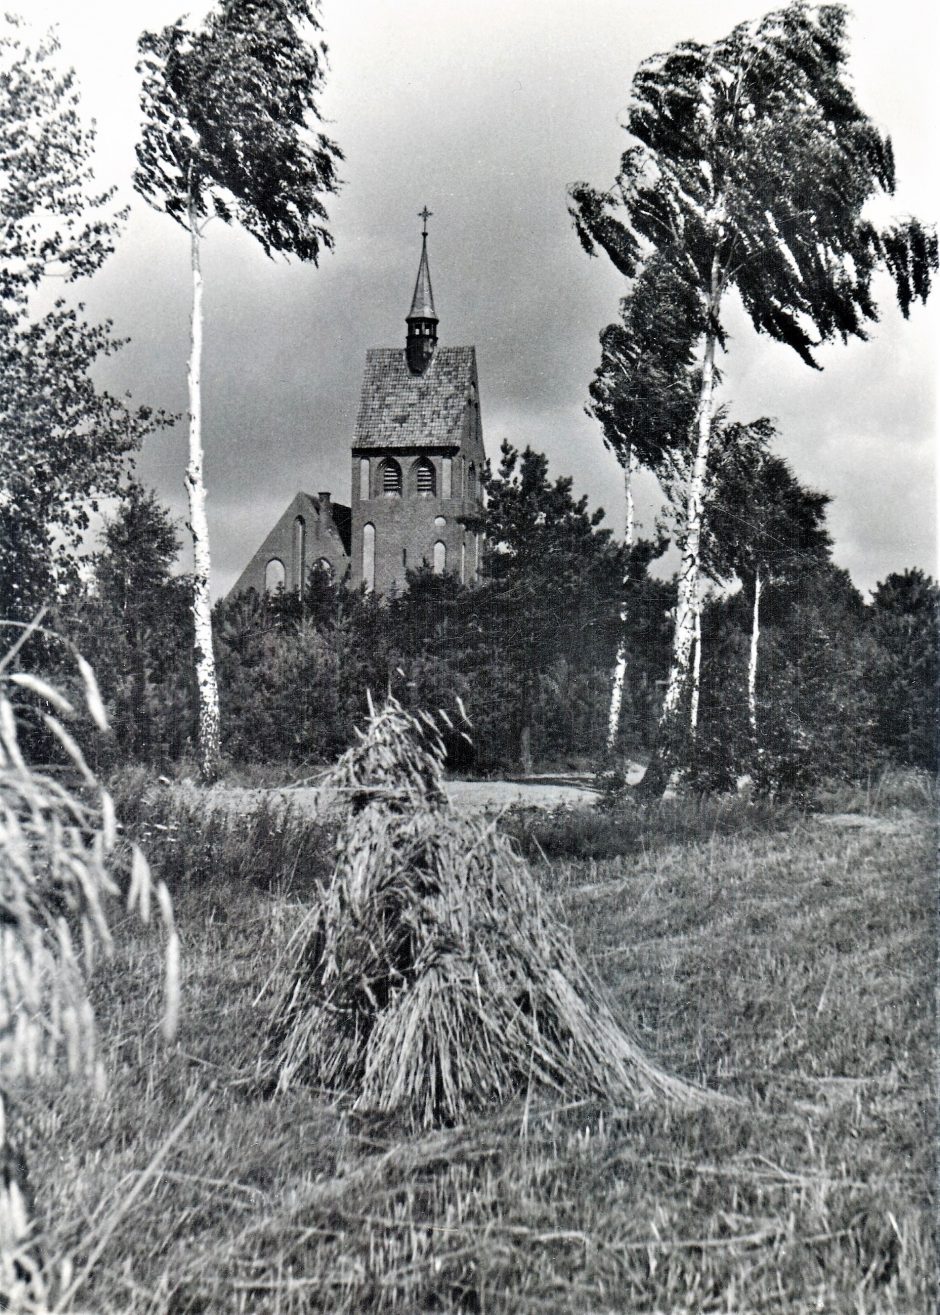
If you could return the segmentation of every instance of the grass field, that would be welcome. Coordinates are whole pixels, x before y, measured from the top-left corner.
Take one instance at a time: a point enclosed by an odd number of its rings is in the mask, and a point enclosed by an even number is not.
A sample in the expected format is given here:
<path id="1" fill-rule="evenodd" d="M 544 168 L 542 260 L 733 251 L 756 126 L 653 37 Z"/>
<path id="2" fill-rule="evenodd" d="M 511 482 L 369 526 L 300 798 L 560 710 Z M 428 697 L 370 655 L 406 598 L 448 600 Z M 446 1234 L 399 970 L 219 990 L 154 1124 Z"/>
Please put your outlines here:
<path id="1" fill-rule="evenodd" d="M 79 1088 L 29 1095 L 29 1153 L 51 1267 L 70 1257 L 75 1278 L 63 1309 L 91 1313 L 302 1312 L 727 1312 L 926 1315 L 935 1308 L 935 865 L 932 815 L 926 804 L 819 820 L 762 813 L 758 825 L 720 825 L 702 814 L 689 826 L 632 820 L 618 855 L 608 826 L 597 859 L 556 856 L 593 850 L 564 839 L 608 824 L 557 818 L 530 847 L 540 880 L 559 904 L 580 950 L 649 1054 L 667 1068 L 739 1098 L 739 1103 L 687 1113 L 667 1106 L 617 1110 L 582 1103 L 518 1104 L 470 1125 L 409 1140 L 393 1120 L 354 1116 L 318 1091 L 268 1099 L 251 1081 L 268 998 L 259 992 L 328 864 L 329 832 L 312 828 L 301 838 L 282 817 L 201 821 L 157 802 L 129 814 L 172 886 L 183 943 L 183 1015 L 180 1039 L 169 1049 L 159 1038 L 157 942 L 130 932 L 94 985 L 111 1087 L 104 1101 Z"/>

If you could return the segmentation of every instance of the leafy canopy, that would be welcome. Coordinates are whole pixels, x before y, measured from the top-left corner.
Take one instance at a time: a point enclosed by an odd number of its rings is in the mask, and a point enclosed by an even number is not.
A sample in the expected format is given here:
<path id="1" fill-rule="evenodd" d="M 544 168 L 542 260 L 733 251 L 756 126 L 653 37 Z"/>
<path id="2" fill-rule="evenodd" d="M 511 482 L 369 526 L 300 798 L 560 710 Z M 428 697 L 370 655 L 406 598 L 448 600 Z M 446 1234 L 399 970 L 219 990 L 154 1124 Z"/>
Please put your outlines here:
<path id="1" fill-rule="evenodd" d="M 724 340 L 718 309 L 724 292 L 735 286 L 756 329 L 789 346 L 815 368 L 814 349 L 829 339 L 866 338 L 866 323 L 878 319 L 871 287 L 874 271 L 882 265 L 891 273 L 904 316 L 915 298 L 925 300 L 938 259 L 936 234 L 912 218 L 879 230 L 865 212 L 875 194 L 895 191 L 892 145 L 857 105 L 847 72 L 846 9 L 842 4 L 812 5 L 796 0 L 791 5 L 744 24 L 710 46 L 688 41 L 643 62 L 635 75 L 626 126 L 631 138 L 613 188 L 604 194 L 581 182 L 572 189 L 572 214 L 581 243 L 591 255 L 599 245 L 624 275 L 634 277 L 651 248 L 665 256 L 696 293 L 709 329 Z"/>
<path id="2" fill-rule="evenodd" d="M 20 21 L 7 15 L 0 39 L 0 469 L 4 473 L 0 500 L 0 613 L 25 619 L 53 595 L 76 564 L 82 539 L 99 499 L 116 494 L 134 449 L 164 419 L 147 408 L 135 409 L 95 385 L 91 374 L 96 364 L 122 347 L 109 322 L 89 324 L 82 305 L 59 296 L 49 305 L 47 278 L 71 282 L 94 273 L 114 248 L 123 216 L 108 209 L 111 192 L 95 192 L 91 164 L 95 134 L 82 125 L 73 74 L 56 69 L 57 42 L 48 36 L 32 46 L 21 38 Z"/>
<path id="3" fill-rule="evenodd" d="M 257 239 L 267 254 L 286 252 L 316 263 L 321 248 L 333 246 L 320 193 L 337 191 L 336 163 L 343 158 L 339 147 L 311 124 L 321 118 L 316 97 L 326 73 L 326 45 L 307 40 L 305 33 L 319 30 L 315 0 L 223 0 L 196 32 L 179 20 L 157 33 L 143 33 L 139 42 L 145 124 L 138 152 L 135 186 L 150 203 L 188 228 L 191 219 L 215 215 L 229 223 L 236 221 Z"/>
<path id="4" fill-rule="evenodd" d="M 718 423 L 715 443 L 710 454 L 703 555 L 709 573 L 721 580 L 736 575 L 749 588 L 759 572 L 764 582 L 789 580 L 819 568 L 828 558 L 832 542 L 824 523 L 829 495 L 801 486 L 787 461 L 767 449 L 777 431 L 771 419 L 763 418 L 746 425 Z"/>

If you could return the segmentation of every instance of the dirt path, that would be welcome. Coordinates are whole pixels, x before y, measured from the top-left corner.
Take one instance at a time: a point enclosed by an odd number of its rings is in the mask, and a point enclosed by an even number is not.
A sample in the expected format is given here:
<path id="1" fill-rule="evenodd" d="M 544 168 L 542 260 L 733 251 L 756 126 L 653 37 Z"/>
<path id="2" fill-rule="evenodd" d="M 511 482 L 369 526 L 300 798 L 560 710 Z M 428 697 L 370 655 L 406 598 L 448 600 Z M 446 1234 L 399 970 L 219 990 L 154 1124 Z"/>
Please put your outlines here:
<path id="1" fill-rule="evenodd" d="M 449 798 L 458 809 L 469 811 L 498 811 L 513 805 L 549 809 L 561 806 L 593 807 L 599 797 L 589 775 L 542 776 L 529 780 L 448 780 L 446 786 Z M 206 790 L 194 785 L 185 784 L 175 788 L 183 792 L 198 788 L 206 806 L 247 813 L 267 801 L 299 812 L 303 815 L 313 817 L 330 811 L 336 802 L 327 789 L 310 785 L 266 788 L 218 785 Z M 627 778 L 632 781 L 642 776 L 643 768 L 632 764 Z"/>

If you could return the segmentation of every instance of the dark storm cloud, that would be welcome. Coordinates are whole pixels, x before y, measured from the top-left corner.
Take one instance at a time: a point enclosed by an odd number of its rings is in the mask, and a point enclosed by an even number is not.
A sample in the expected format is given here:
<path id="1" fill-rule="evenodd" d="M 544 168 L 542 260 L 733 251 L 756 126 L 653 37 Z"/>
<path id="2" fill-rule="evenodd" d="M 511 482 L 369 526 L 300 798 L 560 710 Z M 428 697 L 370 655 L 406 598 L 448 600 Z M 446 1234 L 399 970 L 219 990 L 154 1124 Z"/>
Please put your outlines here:
<path id="1" fill-rule="evenodd" d="M 419 208 L 429 205 L 431 271 L 443 343 L 477 345 L 485 437 L 492 457 L 502 437 L 546 451 L 555 474 L 569 473 L 619 532 L 622 519 L 621 473 L 583 409 L 598 354 L 597 334 L 615 315 L 623 287 L 607 262 L 584 257 L 566 214 L 566 187 L 580 177 L 604 186 L 612 180 L 625 140 L 617 122 L 638 59 L 687 36 L 708 41 L 771 6 L 749 0 L 624 2 L 552 0 L 412 0 L 407 4 L 326 0 L 323 15 L 333 66 L 322 108 L 346 154 L 343 194 L 328 203 L 337 249 L 315 269 L 267 261 L 250 239 L 213 224 L 206 243 L 205 438 L 216 593 L 224 592 L 298 488 L 349 500 L 349 450 L 366 347 L 401 343 L 419 252 Z M 915 308 L 908 325 L 888 304 L 870 343 L 826 348 L 820 375 L 733 315 L 725 392 L 737 417 L 776 416 L 784 452 L 802 480 L 835 496 L 830 518 L 838 557 L 865 589 L 889 571 L 916 564 L 935 570 L 932 490 L 936 309 Z M 110 315 L 134 341 L 107 369 L 107 382 L 148 403 L 183 412 L 188 328 L 188 248 L 183 230 L 137 202 L 120 249 L 85 295 L 93 314 Z M 855 5 L 854 65 L 861 102 L 893 133 L 902 188 L 896 208 L 933 218 L 936 199 L 924 88 L 933 74 L 937 38 L 917 0 Z M 39 8 L 62 18 L 62 41 L 102 129 L 102 177 L 127 184 L 133 164 L 136 86 L 133 70 L 136 34 L 175 18 L 178 6 L 165 0 L 87 0 L 80 9 L 58 0 Z M 183 518 L 184 429 L 153 438 L 141 460 L 142 473 Z M 647 480 L 640 512 L 650 528 L 657 503 Z"/>

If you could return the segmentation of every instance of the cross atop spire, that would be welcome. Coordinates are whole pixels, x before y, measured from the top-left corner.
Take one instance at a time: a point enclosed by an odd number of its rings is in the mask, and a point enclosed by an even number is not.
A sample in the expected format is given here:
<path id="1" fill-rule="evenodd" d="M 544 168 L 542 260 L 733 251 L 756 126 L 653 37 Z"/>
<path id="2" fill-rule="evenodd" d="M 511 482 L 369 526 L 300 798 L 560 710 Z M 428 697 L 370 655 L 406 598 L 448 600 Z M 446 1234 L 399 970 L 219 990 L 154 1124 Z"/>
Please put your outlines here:
<path id="1" fill-rule="evenodd" d="M 423 222 L 421 257 L 410 310 L 406 318 L 407 326 L 407 357 L 409 366 L 414 373 L 421 373 L 429 363 L 436 347 L 438 318 L 435 311 L 427 255 L 427 222 L 432 214 L 425 205 L 419 215 Z"/>

